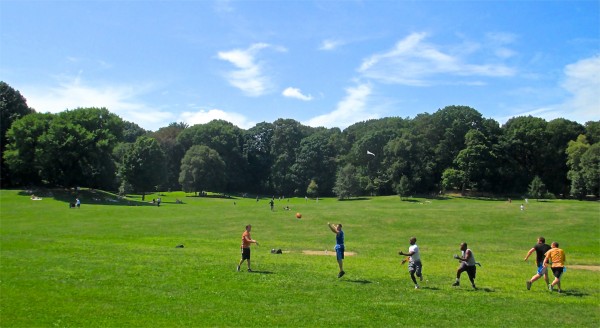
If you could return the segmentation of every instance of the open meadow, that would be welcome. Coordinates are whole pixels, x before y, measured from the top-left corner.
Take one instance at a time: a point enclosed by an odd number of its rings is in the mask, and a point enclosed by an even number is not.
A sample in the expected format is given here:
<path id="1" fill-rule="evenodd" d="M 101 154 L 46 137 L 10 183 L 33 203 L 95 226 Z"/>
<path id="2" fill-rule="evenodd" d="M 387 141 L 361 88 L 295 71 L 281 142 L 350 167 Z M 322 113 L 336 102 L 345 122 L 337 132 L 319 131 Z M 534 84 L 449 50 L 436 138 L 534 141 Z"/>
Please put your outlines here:
<path id="1" fill-rule="evenodd" d="M 599 327 L 600 318 L 600 203 L 567 200 L 529 201 L 524 212 L 519 209 L 522 201 L 445 198 L 434 199 L 414 198 L 402 201 L 397 197 L 374 197 L 345 201 L 329 198 L 317 200 L 300 198 L 276 199 L 274 211 L 270 211 L 268 198 L 231 198 L 191 197 L 181 192 L 161 193 L 161 207 L 147 203 L 158 194 L 146 195 L 146 203 L 137 194 L 120 201 L 112 194 L 87 190 L 81 191 L 82 208 L 69 209 L 68 204 L 76 199 L 72 191 L 41 191 L 36 193 L 42 200 L 32 200 L 29 193 L 17 190 L 0 190 L 0 197 L 0 327 L 238 327 L 242 326 L 337 327 L 393 326 L 442 327 L 517 327 L 546 326 Z M 562 281 L 563 293 L 549 292 L 542 280 L 535 282 L 529 292 L 524 283 L 535 273 L 535 254 L 526 262 L 522 260 L 541 234 L 549 242 L 558 241 L 567 256 L 567 270 Z M 477 272 L 477 290 L 472 290 L 465 272 L 460 287 L 452 287 L 458 262 L 452 258 L 464 240 L 482 265 Z M 424 281 L 416 291 L 405 266 L 400 265 L 399 249 L 407 252 L 411 235 L 417 237 L 423 263 Z M 259 241 L 260 247 L 252 246 L 252 273 L 235 271 L 240 255 L 240 238 L 246 224 L 253 224 L 252 238 Z M 334 250 L 335 236 L 327 227 L 328 222 L 344 224 L 346 251 L 356 253 L 345 258 L 345 276 L 339 279 Z M 284 254 L 271 254 L 271 249 L 282 249 Z M 301 219 L 294 218 L 297 211 L 303 214 Z"/>

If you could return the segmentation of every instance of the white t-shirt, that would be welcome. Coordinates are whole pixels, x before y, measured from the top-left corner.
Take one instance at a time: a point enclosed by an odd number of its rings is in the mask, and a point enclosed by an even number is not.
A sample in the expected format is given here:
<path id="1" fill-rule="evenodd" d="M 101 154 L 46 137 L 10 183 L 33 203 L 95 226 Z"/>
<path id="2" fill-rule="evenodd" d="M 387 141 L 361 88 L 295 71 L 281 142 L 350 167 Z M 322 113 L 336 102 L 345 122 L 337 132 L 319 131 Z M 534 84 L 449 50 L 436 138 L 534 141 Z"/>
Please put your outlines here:
<path id="1" fill-rule="evenodd" d="M 412 255 L 410 260 L 414 262 L 416 261 L 420 261 L 420 255 L 418 246 L 416 244 L 409 246 L 409 253 L 414 252 L 414 254 Z"/>

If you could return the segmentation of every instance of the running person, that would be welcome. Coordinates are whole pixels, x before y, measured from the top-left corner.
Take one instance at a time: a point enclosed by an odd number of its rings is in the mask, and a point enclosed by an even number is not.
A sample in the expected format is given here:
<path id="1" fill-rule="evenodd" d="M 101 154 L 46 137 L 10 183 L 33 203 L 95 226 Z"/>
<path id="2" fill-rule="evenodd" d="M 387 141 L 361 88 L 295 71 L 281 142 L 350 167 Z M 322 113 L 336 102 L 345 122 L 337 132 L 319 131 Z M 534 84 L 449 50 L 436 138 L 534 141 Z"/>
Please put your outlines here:
<path id="1" fill-rule="evenodd" d="M 476 261 L 474 257 L 473 253 L 467 246 L 467 242 L 460 243 L 461 256 L 455 255 L 454 258 L 458 260 L 460 264 L 459 268 L 457 269 L 456 280 L 451 286 L 460 286 L 460 277 L 462 273 L 466 271 L 468 275 L 473 288 L 477 289 L 475 284 L 476 272 Z"/>
<path id="2" fill-rule="evenodd" d="M 545 243 L 545 237 L 540 236 L 537 243 L 534 247 L 530 249 L 525 258 L 524 261 L 527 261 L 531 254 L 534 252 L 536 253 L 536 257 L 537 273 L 529 280 L 526 283 L 527 290 L 530 290 L 532 283 L 539 279 L 543 276 L 547 285 L 550 285 L 547 269 L 544 264 L 545 255 L 552 247 Z"/>
<path id="3" fill-rule="evenodd" d="M 250 254 L 251 256 L 250 245 L 254 242 L 257 246 L 259 245 L 257 241 L 252 239 L 250 233 L 252 227 L 251 225 L 247 225 L 242 235 L 241 246 L 241 259 L 237 267 L 238 273 L 243 262 L 247 260 L 247 271 L 249 272 L 253 271 L 251 269 Z"/>
<path id="4" fill-rule="evenodd" d="M 332 232 L 336 234 L 336 243 L 335 248 L 336 252 L 336 256 L 339 267 L 339 271 L 338 278 L 340 278 L 346 273 L 343 269 L 343 262 L 345 249 L 344 240 L 344 233 L 342 229 L 342 224 L 332 224 L 328 223 L 328 226 Z"/>
<path id="5" fill-rule="evenodd" d="M 408 270 L 410 274 L 412 280 L 415 285 L 415 289 L 419 289 L 420 287 L 417 282 L 415 275 L 422 281 L 423 280 L 422 273 L 422 266 L 419 249 L 415 242 L 417 241 L 416 237 L 411 237 L 409 241 L 410 245 L 408 253 L 399 252 L 399 255 L 404 256 L 409 256 L 409 260 Z"/>
<path id="6" fill-rule="evenodd" d="M 566 259 L 565 253 L 562 249 L 558 248 L 559 246 L 558 242 L 552 242 L 550 250 L 546 253 L 544 261 L 544 267 L 551 263 L 551 267 L 553 274 L 555 277 L 554 281 L 548 285 L 549 290 L 552 291 L 554 286 L 558 286 L 558 292 L 561 293 L 561 283 L 560 279 L 564 271 L 564 266 Z"/>

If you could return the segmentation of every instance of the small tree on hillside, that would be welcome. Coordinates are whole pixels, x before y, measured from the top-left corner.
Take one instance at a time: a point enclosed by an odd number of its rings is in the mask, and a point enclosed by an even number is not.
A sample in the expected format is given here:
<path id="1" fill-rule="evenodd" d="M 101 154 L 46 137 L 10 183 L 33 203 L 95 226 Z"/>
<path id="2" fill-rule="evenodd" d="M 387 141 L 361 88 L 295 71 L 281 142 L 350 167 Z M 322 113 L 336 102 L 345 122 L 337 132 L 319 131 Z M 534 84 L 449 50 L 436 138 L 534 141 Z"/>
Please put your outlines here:
<path id="1" fill-rule="evenodd" d="M 314 179 L 312 179 L 307 188 L 306 192 L 309 197 L 313 197 L 313 198 L 318 196 L 318 185 Z"/>
<path id="2" fill-rule="evenodd" d="M 546 187 L 545 185 L 539 176 L 535 176 L 531 182 L 529 186 L 529 192 L 528 190 L 529 195 L 537 200 L 539 200 L 544 195 L 546 191 Z"/>
<path id="3" fill-rule="evenodd" d="M 407 196 L 410 192 L 411 187 L 410 186 L 410 182 L 408 178 L 404 175 L 400 178 L 400 180 L 396 187 L 396 191 L 400 198 L 402 200 L 404 196 Z"/>
<path id="4" fill-rule="evenodd" d="M 352 164 L 348 164 L 344 167 L 338 171 L 335 185 L 333 191 L 338 197 L 340 199 L 349 198 L 347 197 L 357 196 L 360 190 L 359 180 L 357 176 L 356 168 Z"/>

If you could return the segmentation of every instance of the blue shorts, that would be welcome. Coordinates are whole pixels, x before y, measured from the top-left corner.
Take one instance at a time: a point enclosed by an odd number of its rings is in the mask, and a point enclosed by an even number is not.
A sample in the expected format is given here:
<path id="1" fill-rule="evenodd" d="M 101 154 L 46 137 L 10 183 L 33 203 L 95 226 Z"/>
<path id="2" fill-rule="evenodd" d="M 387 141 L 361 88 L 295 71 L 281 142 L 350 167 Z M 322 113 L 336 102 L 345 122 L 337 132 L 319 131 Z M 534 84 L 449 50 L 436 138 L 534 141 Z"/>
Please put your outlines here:
<path id="1" fill-rule="evenodd" d="M 547 267 L 544 266 L 543 263 L 539 265 L 538 264 L 537 273 L 538 275 L 543 276 L 547 273 Z"/>
<path id="2" fill-rule="evenodd" d="M 343 260 L 344 258 L 344 253 L 345 249 L 344 245 L 336 245 L 335 247 L 337 260 Z"/>

